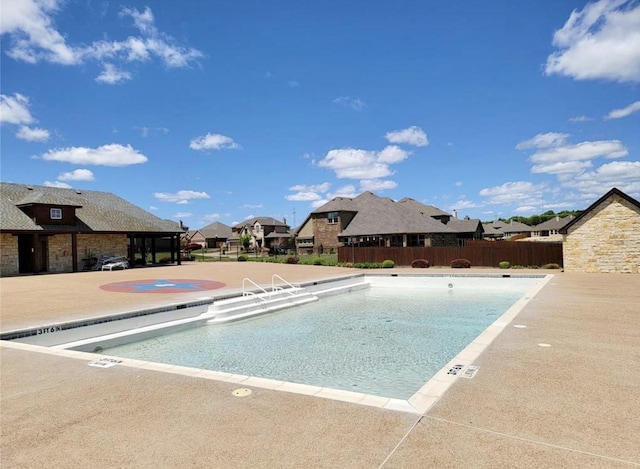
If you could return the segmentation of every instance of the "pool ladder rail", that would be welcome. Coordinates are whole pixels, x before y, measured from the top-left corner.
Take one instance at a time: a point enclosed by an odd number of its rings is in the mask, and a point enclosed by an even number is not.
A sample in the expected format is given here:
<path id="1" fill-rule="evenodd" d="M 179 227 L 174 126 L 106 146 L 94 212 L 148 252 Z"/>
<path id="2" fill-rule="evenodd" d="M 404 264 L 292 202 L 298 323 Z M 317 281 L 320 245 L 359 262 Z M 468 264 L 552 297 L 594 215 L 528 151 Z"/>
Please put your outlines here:
<path id="1" fill-rule="evenodd" d="M 301 287 L 295 286 L 285 280 L 275 273 L 272 277 L 271 289 L 267 290 L 248 278 L 244 278 L 242 284 L 242 296 L 213 302 L 206 313 L 214 316 L 206 322 L 212 324 L 217 324 L 244 319 L 262 314 L 273 312 L 282 309 L 317 301 L 318 297 Z M 277 285 L 276 280 L 282 283 Z"/>

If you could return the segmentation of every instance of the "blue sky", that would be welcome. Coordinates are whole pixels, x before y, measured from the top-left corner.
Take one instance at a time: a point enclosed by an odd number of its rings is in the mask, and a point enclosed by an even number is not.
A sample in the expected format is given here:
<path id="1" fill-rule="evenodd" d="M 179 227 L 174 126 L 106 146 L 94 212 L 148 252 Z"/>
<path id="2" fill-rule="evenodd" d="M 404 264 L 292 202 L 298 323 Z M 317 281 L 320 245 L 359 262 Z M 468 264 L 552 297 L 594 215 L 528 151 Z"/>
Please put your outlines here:
<path id="1" fill-rule="evenodd" d="M 253 216 L 272 216 L 296 227 L 314 209 L 336 196 L 353 197 L 366 190 L 394 199 L 409 197 L 447 211 L 484 220 L 568 209 L 584 209 L 613 186 L 640 199 L 640 2 L 623 0 L 522 2 L 503 0 L 449 2 L 418 0 L 395 2 L 372 0 L 306 2 L 294 0 L 183 1 L 1 0 L 1 181 L 111 192 L 163 218 L 181 220 L 193 230 L 217 221 L 231 226 Z"/>

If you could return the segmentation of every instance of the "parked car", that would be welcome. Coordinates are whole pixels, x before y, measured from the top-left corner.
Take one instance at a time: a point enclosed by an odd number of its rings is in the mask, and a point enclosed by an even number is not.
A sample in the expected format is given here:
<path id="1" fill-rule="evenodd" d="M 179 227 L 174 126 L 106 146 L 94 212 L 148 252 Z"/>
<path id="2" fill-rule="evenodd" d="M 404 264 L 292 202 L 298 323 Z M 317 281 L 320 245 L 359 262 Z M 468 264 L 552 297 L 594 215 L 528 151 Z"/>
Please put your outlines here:
<path id="1" fill-rule="evenodd" d="M 202 249 L 203 247 L 203 246 L 197 243 L 188 243 L 183 249 L 183 250 L 188 252 L 194 250 Z"/>

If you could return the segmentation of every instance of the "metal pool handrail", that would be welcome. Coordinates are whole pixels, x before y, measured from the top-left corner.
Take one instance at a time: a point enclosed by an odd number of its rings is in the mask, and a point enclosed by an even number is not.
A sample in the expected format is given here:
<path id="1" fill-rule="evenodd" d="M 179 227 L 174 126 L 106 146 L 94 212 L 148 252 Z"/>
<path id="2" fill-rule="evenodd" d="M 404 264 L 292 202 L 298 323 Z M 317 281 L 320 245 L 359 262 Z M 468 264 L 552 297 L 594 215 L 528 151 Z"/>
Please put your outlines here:
<path id="1" fill-rule="evenodd" d="M 296 287 L 277 274 L 273 274 L 272 277 L 272 291 L 284 291 L 290 295 L 290 296 L 294 296 L 294 294 L 292 291 L 288 291 L 281 287 L 275 285 L 275 280 L 276 278 L 287 285 L 293 290 L 294 290 L 298 287 Z"/>
<path id="2" fill-rule="evenodd" d="M 243 292 L 243 296 L 247 296 L 251 295 L 259 299 L 264 302 L 267 302 L 267 300 L 251 291 L 247 291 L 245 288 L 245 282 L 249 282 L 250 283 L 266 294 L 268 294 L 268 292 L 250 279 L 248 278 L 244 278 L 242 284 Z"/>

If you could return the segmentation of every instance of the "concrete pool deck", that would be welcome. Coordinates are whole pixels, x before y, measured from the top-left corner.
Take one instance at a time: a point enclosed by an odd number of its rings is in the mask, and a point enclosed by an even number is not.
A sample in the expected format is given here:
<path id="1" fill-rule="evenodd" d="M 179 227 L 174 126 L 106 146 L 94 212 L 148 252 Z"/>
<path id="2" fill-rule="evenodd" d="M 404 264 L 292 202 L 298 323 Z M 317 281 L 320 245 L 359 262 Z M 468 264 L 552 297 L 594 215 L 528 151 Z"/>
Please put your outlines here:
<path id="1" fill-rule="evenodd" d="M 423 416 L 309 396 L 124 366 L 105 368 L 88 367 L 86 358 L 69 358 L 4 344 L 0 347 L 1 397 L 1 467 L 257 467 L 415 468 L 434 467 L 640 467 L 640 371 L 640 275 L 590 274 L 512 270 L 508 274 L 551 273 L 555 275 L 474 363 L 480 368 L 473 379 L 458 379 L 441 400 Z M 6 278 L 0 279 L 0 330 L 5 331 L 138 309 L 207 296 L 207 292 L 146 295 L 104 291 L 98 287 L 106 283 L 154 278 L 214 279 L 227 285 L 210 293 L 240 291 L 245 276 L 259 284 L 268 285 L 274 272 L 293 283 L 368 272 L 329 267 L 244 263 L 188 263 L 181 266 Z M 395 269 L 392 273 L 448 273 L 450 269 Z M 452 273 L 506 273 L 495 269 L 472 269 Z M 240 387 L 253 390 L 247 397 L 236 397 L 231 393 Z"/>

